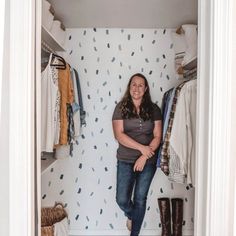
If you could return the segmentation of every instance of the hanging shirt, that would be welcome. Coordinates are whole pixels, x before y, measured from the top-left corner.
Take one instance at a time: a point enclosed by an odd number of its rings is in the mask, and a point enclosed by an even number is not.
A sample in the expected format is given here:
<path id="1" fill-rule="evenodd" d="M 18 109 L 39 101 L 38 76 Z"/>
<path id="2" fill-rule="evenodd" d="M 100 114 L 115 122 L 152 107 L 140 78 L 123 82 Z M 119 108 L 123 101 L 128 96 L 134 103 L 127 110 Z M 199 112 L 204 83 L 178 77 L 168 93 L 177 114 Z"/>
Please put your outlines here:
<path id="1" fill-rule="evenodd" d="M 55 128 L 58 124 L 55 124 L 56 105 L 58 92 L 58 88 L 55 77 L 57 77 L 56 76 L 52 70 L 52 67 L 50 66 L 52 59 L 52 54 L 50 54 L 48 63 L 45 69 L 44 70 L 41 74 L 41 92 L 42 90 L 41 99 L 41 151 L 44 152 L 53 152 L 54 143 L 55 139 Z"/>
<path id="2" fill-rule="evenodd" d="M 162 115 L 162 137 L 160 145 L 158 149 L 157 167 L 160 167 L 161 157 L 162 146 L 164 142 L 164 140 L 168 125 L 169 121 L 169 116 L 172 105 L 173 99 L 175 92 L 175 88 L 173 88 L 165 92 L 165 93 L 162 100 L 162 105 L 161 109 Z"/>
<path id="3" fill-rule="evenodd" d="M 80 123 L 82 127 L 83 125 L 86 126 L 86 122 L 85 117 L 86 117 L 86 113 L 83 106 L 82 94 L 81 89 L 79 78 L 79 74 L 78 74 L 77 70 L 73 69 L 74 71 L 76 81 L 77 85 L 77 89 L 79 102 L 80 108 Z"/>
<path id="4" fill-rule="evenodd" d="M 176 87 L 172 89 L 171 89 L 169 93 L 168 100 L 167 98 L 167 103 L 168 103 L 166 108 L 164 121 L 163 128 L 163 137 L 165 137 L 167 130 L 170 116 L 171 108 L 172 106 L 175 93 Z"/>
<path id="5" fill-rule="evenodd" d="M 80 133 L 80 114 L 79 110 L 80 108 L 78 102 L 77 86 L 76 81 L 74 75 L 74 71 L 72 68 L 70 71 L 71 75 L 71 79 L 73 87 L 74 102 L 70 105 L 67 104 L 67 108 L 68 132 L 68 144 L 70 145 L 63 145 L 57 146 L 55 154 L 56 159 L 63 159 L 73 155 L 72 150 L 73 152 L 73 145 L 75 137 L 78 137 Z"/>
<path id="6" fill-rule="evenodd" d="M 70 147 L 70 154 L 72 157 L 73 151 L 74 135 L 75 135 L 74 131 L 74 127 L 73 112 L 72 106 L 71 104 L 67 104 L 67 111 L 68 127 L 67 134 L 68 140 L 68 144 Z"/>
<path id="7" fill-rule="evenodd" d="M 78 137 L 80 133 L 80 109 L 78 93 L 77 85 L 75 76 L 74 72 L 75 73 L 73 69 L 71 71 L 71 77 L 73 85 L 74 90 L 74 103 L 72 105 L 73 113 L 74 129 L 74 138 Z"/>
<path id="8" fill-rule="evenodd" d="M 59 144 L 60 132 L 60 102 L 61 98 L 60 93 L 58 86 L 58 69 L 54 66 L 51 67 L 52 72 L 52 76 L 54 84 L 57 86 L 56 104 L 55 105 L 54 123 L 54 146 L 58 144 Z M 54 64 L 59 64 L 59 60 L 56 58 L 54 58 L 53 63 Z"/>
<path id="9" fill-rule="evenodd" d="M 168 152 L 169 146 L 169 141 L 172 130 L 172 127 L 175 114 L 176 106 L 177 102 L 181 89 L 184 85 L 184 83 L 182 83 L 176 88 L 175 92 L 171 109 L 169 121 L 168 126 L 164 140 L 161 152 L 161 164 L 160 162 L 161 169 L 164 173 L 165 175 L 169 175 L 169 159 L 170 157 Z"/>
<path id="10" fill-rule="evenodd" d="M 61 120 L 60 139 L 59 144 L 62 145 L 66 145 L 68 142 L 68 127 L 67 108 L 67 104 L 72 104 L 74 100 L 73 91 L 73 87 L 72 82 L 70 76 L 70 69 L 68 63 L 65 70 L 59 70 L 59 89 L 61 96 L 60 118 Z"/>
<path id="11" fill-rule="evenodd" d="M 177 172 L 178 177 L 181 173 L 186 176 L 187 180 L 187 184 L 195 185 L 195 155 L 196 155 L 195 151 L 196 147 L 195 148 L 196 136 L 196 110 L 197 88 L 197 80 L 193 80 L 186 83 L 181 90 L 178 100 L 175 113 L 175 117 L 173 123 L 172 130 L 170 138 L 170 146 L 173 150 L 175 154 L 179 159 L 177 162 L 173 162 L 171 168 L 173 173 Z M 177 167 L 177 170 L 175 171 L 174 167 Z"/>

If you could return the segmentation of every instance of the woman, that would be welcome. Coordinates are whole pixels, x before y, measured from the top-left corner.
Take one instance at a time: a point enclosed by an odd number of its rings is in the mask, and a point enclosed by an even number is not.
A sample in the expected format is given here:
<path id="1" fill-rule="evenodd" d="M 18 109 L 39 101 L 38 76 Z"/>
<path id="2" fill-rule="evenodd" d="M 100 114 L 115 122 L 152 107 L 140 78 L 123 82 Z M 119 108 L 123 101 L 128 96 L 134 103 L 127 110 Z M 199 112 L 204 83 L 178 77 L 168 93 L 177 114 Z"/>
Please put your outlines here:
<path id="1" fill-rule="evenodd" d="M 112 119 L 114 136 L 119 143 L 117 154 L 118 163 L 117 168 L 117 185 L 116 200 L 119 206 L 124 212 L 127 217 L 127 227 L 131 232 L 130 236 L 138 236 L 140 231 L 145 213 L 147 196 L 150 185 L 156 170 L 156 151 L 160 143 L 161 137 L 161 113 L 159 107 L 151 101 L 149 86 L 147 80 L 142 74 L 138 73 L 133 75 L 130 79 L 125 93 L 123 98 L 117 105 L 114 111 Z M 132 199 L 132 191 L 134 193 Z"/>

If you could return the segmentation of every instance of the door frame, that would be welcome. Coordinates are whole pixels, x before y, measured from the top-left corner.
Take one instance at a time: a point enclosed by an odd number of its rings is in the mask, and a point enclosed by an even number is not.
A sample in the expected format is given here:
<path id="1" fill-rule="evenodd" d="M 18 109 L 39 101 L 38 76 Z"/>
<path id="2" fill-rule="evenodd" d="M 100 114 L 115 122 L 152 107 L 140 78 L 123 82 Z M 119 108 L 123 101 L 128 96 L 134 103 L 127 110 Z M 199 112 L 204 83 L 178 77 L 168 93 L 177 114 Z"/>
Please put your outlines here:
<path id="1" fill-rule="evenodd" d="M 8 158 L 9 163 L 8 176 L 0 176 L 9 180 L 9 233 L 10 236 L 30 236 L 35 235 L 35 182 L 36 178 L 35 163 L 35 114 L 35 71 L 36 67 L 35 60 L 35 28 L 36 0 L 25 0 L 21 1 L 13 0 L 9 0 L 9 33 L 10 37 L 9 44 L 9 79 L 9 110 L 9 138 L 8 142 L 9 156 L 4 158 Z"/>
<path id="2" fill-rule="evenodd" d="M 232 41 L 233 31 L 233 22 L 235 6 L 234 0 L 200 0 L 198 7 L 199 31 L 199 43 L 198 58 L 200 59 L 198 65 L 198 76 L 197 121 L 197 144 L 196 171 L 195 206 L 195 216 L 194 235 L 200 236 L 209 235 L 219 236 L 222 235 L 233 235 L 233 224 L 236 214 L 234 207 L 236 203 L 235 196 L 235 159 L 233 153 L 235 153 L 233 142 L 236 136 L 236 127 L 232 124 L 233 110 L 233 99 L 235 102 L 235 97 L 232 89 L 235 84 L 233 73 L 233 47 L 236 48 Z"/>
<path id="3" fill-rule="evenodd" d="M 198 9 L 199 28 L 198 73 L 197 124 L 197 153 L 195 199 L 195 222 L 194 235 L 198 236 L 211 235 L 232 235 L 233 227 L 230 223 L 235 222 L 235 173 L 235 164 L 232 153 L 232 140 L 236 137 L 232 135 L 232 130 L 236 131 L 231 119 L 232 114 L 233 100 L 232 88 L 234 84 L 232 63 L 233 44 L 230 38 L 233 33 L 233 18 L 234 0 L 199 0 Z M 24 0 L 24 4 L 18 0 L 11 0 L 10 7 L 10 76 L 9 80 L 10 86 L 10 92 L 9 96 L 10 102 L 9 161 L 9 224 L 9 236 L 32 236 L 38 230 L 40 236 L 40 226 L 35 215 L 35 203 L 39 208 L 41 198 L 40 187 L 35 192 L 36 186 L 40 186 L 41 173 L 40 160 L 40 150 L 36 149 L 40 146 L 40 131 L 35 129 L 40 125 L 40 82 L 41 12 L 35 9 L 41 9 L 41 1 L 31 0 Z"/>

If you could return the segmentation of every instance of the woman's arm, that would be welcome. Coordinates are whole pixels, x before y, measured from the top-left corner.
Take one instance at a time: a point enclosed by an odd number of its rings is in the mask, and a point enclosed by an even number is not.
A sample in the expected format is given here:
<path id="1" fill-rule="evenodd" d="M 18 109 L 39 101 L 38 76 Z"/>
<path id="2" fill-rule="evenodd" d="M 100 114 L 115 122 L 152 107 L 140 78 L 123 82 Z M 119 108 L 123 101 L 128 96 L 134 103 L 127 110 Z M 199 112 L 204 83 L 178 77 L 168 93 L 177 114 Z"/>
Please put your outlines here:
<path id="1" fill-rule="evenodd" d="M 154 137 L 150 143 L 149 146 L 154 152 L 159 146 L 161 141 L 162 133 L 162 121 L 160 120 L 158 120 L 154 122 L 154 128 L 153 133 Z"/>
<path id="2" fill-rule="evenodd" d="M 153 133 L 154 137 L 149 145 L 150 148 L 154 151 L 159 147 L 161 139 L 162 131 L 162 124 L 161 120 L 157 120 L 159 121 L 155 121 Z M 142 155 L 136 160 L 136 161 L 133 168 L 134 171 L 142 171 L 145 165 L 148 158 L 146 156 Z"/>
<path id="3" fill-rule="evenodd" d="M 134 140 L 124 133 L 123 122 L 123 120 L 113 120 L 112 122 L 114 135 L 118 142 L 127 147 L 130 148 L 138 150 L 144 155 L 149 157 L 150 155 L 150 158 L 153 154 L 154 156 L 154 152 L 150 146 L 146 146 L 139 143 Z"/>

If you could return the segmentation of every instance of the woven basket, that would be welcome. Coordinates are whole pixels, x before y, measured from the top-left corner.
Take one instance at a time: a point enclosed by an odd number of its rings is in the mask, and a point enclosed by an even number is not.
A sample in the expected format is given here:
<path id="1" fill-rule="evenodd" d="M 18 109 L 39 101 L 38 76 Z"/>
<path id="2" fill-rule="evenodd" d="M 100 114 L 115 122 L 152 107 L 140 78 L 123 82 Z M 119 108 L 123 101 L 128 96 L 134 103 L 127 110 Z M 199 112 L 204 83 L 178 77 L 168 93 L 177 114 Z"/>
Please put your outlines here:
<path id="1" fill-rule="evenodd" d="M 54 236 L 54 226 L 43 226 L 45 227 L 41 227 L 41 236 Z"/>
<path id="2" fill-rule="evenodd" d="M 41 227 L 48 226 L 54 226 L 52 225 L 62 220 L 66 217 L 68 216 L 64 208 L 64 205 L 62 203 L 58 203 L 56 202 L 54 206 L 55 207 L 45 207 L 41 209 Z M 47 235 L 46 233 L 45 236 Z"/>

